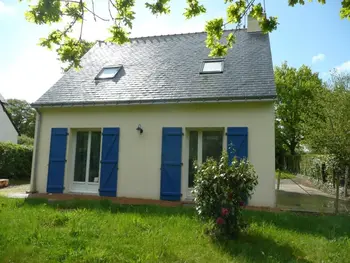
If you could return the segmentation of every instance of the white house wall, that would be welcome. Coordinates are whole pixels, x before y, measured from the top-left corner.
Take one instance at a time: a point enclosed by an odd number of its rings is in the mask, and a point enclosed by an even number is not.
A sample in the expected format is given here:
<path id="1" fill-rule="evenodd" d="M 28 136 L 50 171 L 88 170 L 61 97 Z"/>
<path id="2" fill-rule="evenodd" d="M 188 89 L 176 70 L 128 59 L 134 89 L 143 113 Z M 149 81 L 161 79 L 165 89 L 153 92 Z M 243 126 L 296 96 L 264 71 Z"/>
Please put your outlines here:
<path id="1" fill-rule="evenodd" d="M 18 134 L 12 123 L 3 109 L 0 104 L 0 142 L 8 142 L 17 143 L 17 140 Z"/>
<path id="2" fill-rule="evenodd" d="M 259 177 L 259 182 L 250 204 L 258 206 L 275 206 L 274 151 L 274 110 L 272 102 L 261 102 L 257 103 L 248 102 L 244 103 L 160 105 L 151 105 L 103 107 L 85 107 L 41 109 L 42 115 L 38 145 L 38 154 L 36 179 L 38 192 L 42 193 L 46 192 L 49 153 L 51 128 L 56 127 L 72 129 L 68 138 L 66 171 L 65 176 L 65 192 L 69 192 L 69 189 L 73 171 L 73 129 L 86 128 L 120 127 L 119 163 L 117 189 L 117 196 L 124 197 L 159 199 L 160 195 L 160 176 L 162 132 L 162 127 L 182 127 L 185 134 L 183 138 L 182 155 L 183 162 L 182 173 L 182 187 L 183 199 L 187 197 L 188 159 L 188 135 L 185 128 L 209 128 L 248 127 L 248 155 L 256 170 Z M 136 129 L 140 123 L 144 130 L 143 134 L 139 134 Z M 226 147 L 226 136 L 224 136 L 224 147 Z"/>

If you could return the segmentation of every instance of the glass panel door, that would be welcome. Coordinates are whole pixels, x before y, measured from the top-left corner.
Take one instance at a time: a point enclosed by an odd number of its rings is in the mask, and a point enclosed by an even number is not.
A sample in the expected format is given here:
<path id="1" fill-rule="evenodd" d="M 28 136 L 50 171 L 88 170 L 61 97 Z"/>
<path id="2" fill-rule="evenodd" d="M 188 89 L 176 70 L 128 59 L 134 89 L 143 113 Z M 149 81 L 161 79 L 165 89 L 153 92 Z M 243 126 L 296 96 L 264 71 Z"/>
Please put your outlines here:
<path id="1" fill-rule="evenodd" d="M 193 187 L 194 185 L 194 174 L 195 176 L 194 161 L 197 160 L 198 160 L 198 131 L 190 131 L 189 144 L 189 172 L 188 187 Z"/>
<path id="2" fill-rule="evenodd" d="M 202 142 L 202 162 L 206 162 L 207 158 L 211 157 L 218 161 L 220 158 L 223 148 L 223 132 L 219 131 L 203 131 Z"/>
<path id="3" fill-rule="evenodd" d="M 101 131 L 78 131 L 76 134 L 76 143 L 75 162 L 73 182 L 72 186 L 71 191 L 76 192 L 97 193 L 99 186 L 99 175 L 100 163 L 101 141 Z"/>
<path id="4" fill-rule="evenodd" d="M 88 182 L 93 182 L 97 183 L 99 182 L 99 178 L 100 158 L 100 150 L 101 136 L 101 132 L 91 132 L 91 140 L 90 155 L 90 159 L 89 168 L 90 166 L 89 173 Z"/>
<path id="5" fill-rule="evenodd" d="M 88 147 L 88 142 L 89 132 L 83 132 L 79 131 L 77 132 L 76 143 L 75 160 L 74 177 L 74 181 L 77 182 L 85 182 L 86 174 L 87 153 Z"/>

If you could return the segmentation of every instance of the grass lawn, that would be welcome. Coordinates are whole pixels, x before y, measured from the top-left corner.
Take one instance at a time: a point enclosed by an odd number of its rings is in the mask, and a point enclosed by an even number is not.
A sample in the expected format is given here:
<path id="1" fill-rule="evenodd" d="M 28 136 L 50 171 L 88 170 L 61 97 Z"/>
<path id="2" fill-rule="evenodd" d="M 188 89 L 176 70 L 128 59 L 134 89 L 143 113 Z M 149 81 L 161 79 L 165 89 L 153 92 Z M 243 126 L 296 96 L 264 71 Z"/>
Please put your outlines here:
<path id="1" fill-rule="evenodd" d="M 295 175 L 286 171 L 281 171 L 281 179 L 292 179 L 296 177 Z M 278 177 L 279 172 L 277 171 L 275 171 L 276 180 Z"/>
<path id="2" fill-rule="evenodd" d="M 147 262 L 250 262 L 350 262 L 350 216 L 326 216 L 304 215 L 289 213 L 276 213 L 245 211 L 245 216 L 251 223 L 249 229 L 238 240 L 222 241 L 214 241 L 204 234 L 204 226 L 195 216 L 192 208 L 163 208 L 155 206 L 128 206 L 112 205 L 107 201 L 70 201 L 48 204 L 41 200 L 22 200 L 0 198 L 0 262 Z"/>

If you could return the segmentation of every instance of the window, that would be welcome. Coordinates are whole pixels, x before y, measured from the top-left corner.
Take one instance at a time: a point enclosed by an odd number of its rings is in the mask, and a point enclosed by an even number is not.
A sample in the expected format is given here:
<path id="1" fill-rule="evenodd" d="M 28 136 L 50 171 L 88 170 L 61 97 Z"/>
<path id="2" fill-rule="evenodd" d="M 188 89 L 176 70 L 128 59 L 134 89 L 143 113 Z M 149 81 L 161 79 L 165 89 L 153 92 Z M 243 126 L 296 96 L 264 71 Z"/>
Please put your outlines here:
<path id="1" fill-rule="evenodd" d="M 111 79 L 115 77 L 121 68 L 123 66 L 112 66 L 110 67 L 104 67 L 99 73 L 96 77 L 95 79 Z"/>
<path id="2" fill-rule="evenodd" d="M 100 154 L 101 132 L 99 131 L 77 131 L 76 144 L 75 158 L 74 177 L 74 182 L 91 183 L 99 183 Z"/>
<path id="3" fill-rule="evenodd" d="M 222 59 L 218 60 L 205 60 L 203 63 L 202 69 L 201 73 L 203 74 L 208 73 L 222 73 L 223 71 L 223 69 L 224 63 Z"/>
<path id="4" fill-rule="evenodd" d="M 204 130 L 202 131 L 199 130 L 195 131 L 189 131 L 189 168 L 188 175 L 189 173 L 188 186 L 190 188 L 194 186 L 194 177 L 195 171 L 194 167 L 195 163 L 200 164 L 204 162 L 211 157 L 215 159 L 215 160 L 219 160 L 223 149 L 223 131 L 215 130 Z"/>

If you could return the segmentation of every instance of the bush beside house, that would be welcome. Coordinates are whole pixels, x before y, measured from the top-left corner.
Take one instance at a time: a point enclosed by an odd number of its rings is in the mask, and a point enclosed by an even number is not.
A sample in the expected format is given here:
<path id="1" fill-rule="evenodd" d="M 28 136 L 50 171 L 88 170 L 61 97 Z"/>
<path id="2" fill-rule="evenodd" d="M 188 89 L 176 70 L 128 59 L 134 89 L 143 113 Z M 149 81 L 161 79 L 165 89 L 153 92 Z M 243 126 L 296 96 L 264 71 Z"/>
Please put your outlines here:
<path id="1" fill-rule="evenodd" d="M 5 142 L 0 142 L 0 178 L 13 179 L 19 179 L 28 180 L 30 179 L 31 169 L 33 150 L 32 146 L 21 145 Z"/>
<path id="2" fill-rule="evenodd" d="M 242 207 L 247 204 L 248 200 L 251 196 L 255 187 L 258 183 L 258 177 L 252 165 L 245 159 L 239 160 L 234 158 L 231 165 L 227 153 L 223 153 L 219 161 L 210 158 L 199 167 L 196 166 L 195 186 L 193 191 L 195 198 L 196 211 L 200 217 L 209 223 L 210 229 L 210 233 L 216 236 L 226 236 L 230 238 L 236 237 L 239 233 L 246 225 L 242 217 Z"/>

